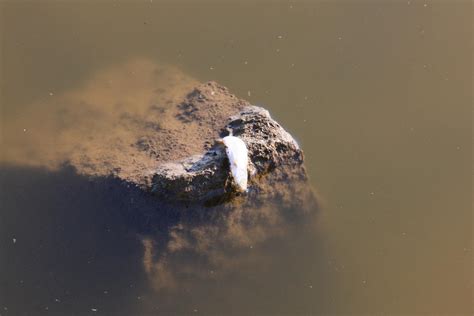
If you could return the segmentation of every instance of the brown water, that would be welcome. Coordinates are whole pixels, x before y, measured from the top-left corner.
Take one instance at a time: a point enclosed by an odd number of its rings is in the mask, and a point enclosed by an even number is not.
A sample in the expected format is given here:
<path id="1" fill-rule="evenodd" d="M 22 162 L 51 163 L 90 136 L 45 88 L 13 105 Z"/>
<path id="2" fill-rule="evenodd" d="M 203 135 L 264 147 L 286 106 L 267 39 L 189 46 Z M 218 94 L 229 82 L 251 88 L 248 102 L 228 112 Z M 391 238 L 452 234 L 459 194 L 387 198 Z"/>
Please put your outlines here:
<path id="1" fill-rule="evenodd" d="M 468 1 L 332 1 L 202 2 L 149 0 L 145 1 L 63 2 L 4 1 L 0 3 L 2 146 L 0 230 L 0 315 L 52 315 L 251 314 L 473 314 L 472 155 L 472 3 Z M 115 184 L 99 185 L 67 168 L 57 169 L 59 158 L 65 157 L 83 136 L 115 123 L 109 106 L 122 101 L 136 115 L 149 100 L 148 89 L 162 87 L 169 99 L 191 84 L 214 79 L 255 104 L 263 105 L 301 142 L 313 186 L 317 187 L 324 202 L 313 229 L 258 250 L 264 258 L 221 277 L 196 279 L 190 285 L 167 291 L 155 289 L 144 271 L 142 242 L 129 228 L 136 218 L 115 216 L 114 209 L 128 209 L 117 196 Z M 54 119 L 59 110 L 75 109 L 83 98 L 101 106 L 90 111 Z M 163 68 L 159 80 L 148 75 L 152 67 Z M 55 135 L 71 126 L 81 126 L 70 133 Z M 179 84 L 171 85 L 169 78 L 178 78 Z"/>

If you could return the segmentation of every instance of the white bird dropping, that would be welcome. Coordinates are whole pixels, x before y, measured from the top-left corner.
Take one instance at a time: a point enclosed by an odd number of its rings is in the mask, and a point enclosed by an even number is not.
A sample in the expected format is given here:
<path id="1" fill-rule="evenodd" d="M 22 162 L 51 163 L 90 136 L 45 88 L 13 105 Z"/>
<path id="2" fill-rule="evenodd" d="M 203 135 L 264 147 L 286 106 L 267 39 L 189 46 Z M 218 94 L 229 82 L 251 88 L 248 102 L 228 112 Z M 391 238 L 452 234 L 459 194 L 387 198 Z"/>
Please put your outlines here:
<path id="1" fill-rule="evenodd" d="M 248 166 L 248 150 L 245 143 L 239 138 L 234 136 L 225 136 L 222 140 L 226 148 L 226 152 L 229 160 L 231 172 L 238 191 L 245 192 L 247 189 L 248 174 L 247 170 Z"/>

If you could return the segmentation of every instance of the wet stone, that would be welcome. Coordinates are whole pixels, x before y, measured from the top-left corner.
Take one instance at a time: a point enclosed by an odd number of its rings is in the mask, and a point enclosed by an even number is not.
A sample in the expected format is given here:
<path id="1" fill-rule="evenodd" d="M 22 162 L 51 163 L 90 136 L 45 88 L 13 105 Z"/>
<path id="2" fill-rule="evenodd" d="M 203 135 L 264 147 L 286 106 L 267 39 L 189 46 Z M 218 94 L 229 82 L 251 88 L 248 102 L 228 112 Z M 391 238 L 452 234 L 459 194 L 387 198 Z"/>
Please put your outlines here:
<path id="1" fill-rule="evenodd" d="M 194 89 L 181 104 L 177 105 L 178 112 L 176 115 L 185 130 L 187 125 L 198 124 L 204 137 L 197 142 L 202 143 L 201 153 L 196 153 L 184 158 L 160 162 L 152 175 L 149 190 L 163 201 L 184 202 L 190 204 L 214 205 L 223 203 L 241 195 L 250 199 L 258 196 L 260 201 L 263 197 L 271 198 L 277 196 L 283 197 L 299 187 L 301 192 L 309 191 L 306 171 L 303 164 L 304 158 L 303 152 L 293 137 L 277 122 L 272 118 L 267 110 L 261 107 L 250 105 L 247 101 L 237 99 L 229 93 L 227 89 L 214 82 L 209 82 Z M 243 140 L 248 149 L 249 159 L 249 188 L 247 193 L 240 194 L 235 192 L 225 149 L 217 140 L 231 134 Z M 181 144 L 176 149 L 196 146 L 196 138 L 180 140 Z M 148 141 L 147 146 L 140 147 L 146 150 L 151 150 Z M 144 143 L 142 138 L 140 144 Z"/>

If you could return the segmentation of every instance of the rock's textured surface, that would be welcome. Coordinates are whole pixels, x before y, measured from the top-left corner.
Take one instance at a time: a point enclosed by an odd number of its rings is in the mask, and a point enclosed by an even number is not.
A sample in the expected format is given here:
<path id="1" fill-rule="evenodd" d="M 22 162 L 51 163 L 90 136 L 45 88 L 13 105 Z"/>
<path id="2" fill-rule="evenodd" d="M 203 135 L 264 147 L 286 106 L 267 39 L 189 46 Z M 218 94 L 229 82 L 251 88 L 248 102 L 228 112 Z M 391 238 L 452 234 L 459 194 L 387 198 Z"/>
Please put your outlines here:
<path id="1" fill-rule="evenodd" d="M 260 107 L 254 106 L 246 106 L 237 114 L 229 118 L 225 127 L 215 136 L 227 136 L 231 131 L 233 135 L 239 137 L 246 143 L 249 153 L 249 168 L 250 192 L 262 190 L 261 177 L 278 168 L 280 173 L 284 173 L 286 177 L 291 178 L 296 176 L 300 179 L 305 179 L 306 175 L 303 166 L 303 154 L 296 141 L 275 121 L 271 117 L 268 111 Z M 233 195 L 232 186 L 228 184 L 231 179 L 229 171 L 229 164 L 223 147 L 216 144 L 202 155 L 196 155 L 180 161 L 164 163 L 158 167 L 152 181 L 152 191 L 163 198 L 192 202 L 200 201 L 206 202 Z"/>

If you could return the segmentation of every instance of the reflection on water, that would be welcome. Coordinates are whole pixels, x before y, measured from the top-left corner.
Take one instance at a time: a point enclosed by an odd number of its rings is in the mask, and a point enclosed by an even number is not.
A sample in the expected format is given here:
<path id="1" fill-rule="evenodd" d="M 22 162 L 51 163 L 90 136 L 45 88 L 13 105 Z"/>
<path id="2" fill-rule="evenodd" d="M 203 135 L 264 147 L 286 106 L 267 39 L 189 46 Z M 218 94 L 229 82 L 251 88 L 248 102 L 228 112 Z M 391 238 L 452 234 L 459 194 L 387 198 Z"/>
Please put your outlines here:
<path id="1" fill-rule="evenodd" d="M 472 167 L 472 77 L 472 5 L 469 1 L 313 2 L 167 2 L 157 0 L 138 2 L 0 2 L 2 46 L 1 92 L 2 118 L 0 217 L 0 315 L 77 314 L 129 315 L 134 314 L 316 314 L 321 313 L 472 314 L 472 185 L 469 171 Z M 326 200 L 324 209 L 306 224 L 272 221 L 261 208 L 264 221 L 243 229 L 215 231 L 220 217 L 203 220 L 183 217 L 115 177 L 90 178 L 86 175 L 119 174 L 109 166 L 120 165 L 124 168 L 153 168 L 151 159 L 141 167 L 125 155 L 110 156 L 110 147 L 129 146 L 136 132 L 148 134 L 161 119 L 159 110 L 195 84 L 212 78 L 254 103 L 264 103 L 276 118 L 297 137 L 305 151 L 309 175 Z M 86 159 L 105 162 L 99 170 L 90 169 Z M 146 120 L 151 123 L 141 131 L 135 122 Z M 256 214 L 229 213 L 240 219 Z M 152 104 L 158 106 L 155 114 L 146 111 Z M 231 233 L 243 238 L 225 239 Z"/>

